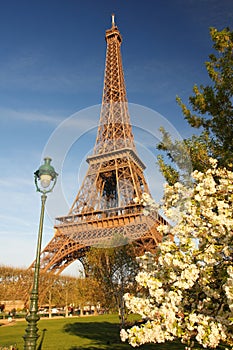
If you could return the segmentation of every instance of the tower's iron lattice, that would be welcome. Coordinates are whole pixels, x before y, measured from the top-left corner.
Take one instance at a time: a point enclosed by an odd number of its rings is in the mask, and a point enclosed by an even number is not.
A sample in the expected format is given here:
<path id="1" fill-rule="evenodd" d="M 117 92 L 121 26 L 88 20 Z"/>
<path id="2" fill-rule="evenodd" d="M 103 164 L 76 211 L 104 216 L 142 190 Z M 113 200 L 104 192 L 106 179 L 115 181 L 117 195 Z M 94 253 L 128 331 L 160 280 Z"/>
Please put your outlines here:
<path id="1" fill-rule="evenodd" d="M 41 270 L 50 271 L 56 274 L 60 273 L 71 263 L 77 259 L 82 260 L 90 246 L 94 245 L 101 246 L 115 246 L 131 242 L 139 249 L 139 254 L 149 250 L 153 252 L 161 240 L 161 236 L 156 227 L 165 220 L 155 211 L 145 217 L 142 205 L 134 203 L 133 199 L 136 197 L 140 198 L 144 192 L 150 194 L 143 172 L 146 167 L 137 155 L 128 108 L 120 48 L 122 42 L 122 38 L 112 16 L 112 28 L 106 31 L 106 38 L 107 46 L 104 85 L 100 121 L 93 153 L 87 160 L 89 167 L 80 189 L 69 212 L 66 216 L 56 218 L 55 229 L 55 235 L 41 253 Z"/>

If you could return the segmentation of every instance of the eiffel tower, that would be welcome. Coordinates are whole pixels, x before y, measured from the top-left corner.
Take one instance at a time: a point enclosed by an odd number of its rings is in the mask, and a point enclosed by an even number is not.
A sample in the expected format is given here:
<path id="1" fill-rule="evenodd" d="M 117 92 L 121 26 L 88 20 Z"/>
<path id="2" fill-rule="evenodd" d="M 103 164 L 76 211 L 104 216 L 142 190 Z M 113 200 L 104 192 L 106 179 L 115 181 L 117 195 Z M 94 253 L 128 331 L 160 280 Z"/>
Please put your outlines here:
<path id="1" fill-rule="evenodd" d="M 85 178 L 69 212 L 66 216 L 56 218 L 54 236 L 41 253 L 41 270 L 59 274 L 70 264 L 77 259 L 82 260 L 90 246 L 115 246 L 133 242 L 139 255 L 146 251 L 155 251 L 156 247 L 161 240 L 161 236 L 156 228 L 161 223 L 165 223 L 164 219 L 159 215 L 157 211 L 153 211 L 147 216 L 143 214 L 143 206 L 133 201 L 135 197 L 141 198 L 143 193 L 151 195 L 143 173 L 145 166 L 137 154 L 129 115 L 120 48 L 122 41 L 122 37 L 115 23 L 114 16 L 112 14 L 112 28 L 106 31 L 106 40 L 107 46 L 104 85 L 100 119 L 95 146 L 92 155 L 86 158 L 89 165 Z"/>

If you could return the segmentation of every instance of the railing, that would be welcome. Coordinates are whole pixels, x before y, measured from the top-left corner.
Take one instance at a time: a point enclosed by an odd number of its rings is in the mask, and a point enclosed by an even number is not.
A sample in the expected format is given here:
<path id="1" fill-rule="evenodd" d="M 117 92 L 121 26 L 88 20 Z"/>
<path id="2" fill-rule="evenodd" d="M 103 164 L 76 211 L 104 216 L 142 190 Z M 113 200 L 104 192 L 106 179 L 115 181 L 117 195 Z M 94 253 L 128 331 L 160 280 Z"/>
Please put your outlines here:
<path id="1" fill-rule="evenodd" d="M 140 214 L 142 213 L 143 207 L 142 205 L 134 204 L 131 205 L 101 210 L 97 210 L 87 211 L 80 213 L 56 218 L 55 225 L 55 227 L 58 226 L 71 223 L 77 223 L 87 221 L 94 221 L 103 219 L 108 218 L 118 217 L 120 216 L 122 217 L 131 215 Z"/>

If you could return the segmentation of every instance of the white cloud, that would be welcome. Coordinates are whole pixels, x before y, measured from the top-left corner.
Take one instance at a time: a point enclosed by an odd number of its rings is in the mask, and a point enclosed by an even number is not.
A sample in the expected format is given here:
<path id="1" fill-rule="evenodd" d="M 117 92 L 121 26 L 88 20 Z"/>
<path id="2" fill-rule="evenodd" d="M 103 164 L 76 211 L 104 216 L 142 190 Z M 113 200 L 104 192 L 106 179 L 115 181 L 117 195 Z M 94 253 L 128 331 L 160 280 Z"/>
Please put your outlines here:
<path id="1" fill-rule="evenodd" d="M 53 52 L 46 52 L 38 51 L 35 49 L 27 52 L 27 47 L 23 53 L 20 49 L 15 51 L 13 56 L 4 61 L 1 62 L 0 67 L 0 89 L 14 90 L 25 89 L 31 92 L 55 92 L 70 93 L 87 90 L 90 91 L 95 85 L 99 83 L 102 77 L 99 73 L 100 69 L 98 63 L 94 62 L 92 58 L 87 59 L 82 56 L 78 62 L 72 62 L 71 66 L 68 61 L 63 61 L 56 57 Z"/>
<path id="2" fill-rule="evenodd" d="M 46 123 L 56 125 L 62 122 L 62 117 L 58 117 L 55 113 L 50 115 L 51 114 L 47 114 L 30 110 L 32 111 L 26 110 L 19 110 L 8 108 L 0 108 L 0 117 L 2 121 L 5 120 L 8 122 L 15 120 L 19 121 L 30 122 L 35 122 Z"/>

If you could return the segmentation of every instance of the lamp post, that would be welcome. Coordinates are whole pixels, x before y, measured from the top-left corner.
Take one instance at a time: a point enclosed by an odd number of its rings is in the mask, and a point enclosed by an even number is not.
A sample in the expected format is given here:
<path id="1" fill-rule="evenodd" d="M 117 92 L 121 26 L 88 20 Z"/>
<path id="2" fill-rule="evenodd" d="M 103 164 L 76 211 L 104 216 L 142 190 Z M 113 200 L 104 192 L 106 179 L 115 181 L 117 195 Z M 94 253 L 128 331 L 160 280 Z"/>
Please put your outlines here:
<path id="1" fill-rule="evenodd" d="M 51 162 L 51 158 L 47 157 L 44 160 L 44 164 L 40 166 L 38 170 L 34 173 L 36 189 L 38 192 L 42 193 L 41 198 L 41 209 L 39 227 L 37 245 L 36 256 L 34 268 L 33 287 L 30 296 L 30 300 L 29 313 L 26 317 L 28 324 L 25 335 L 23 336 L 24 340 L 24 350 L 36 350 L 36 344 L 38 337 L 37 330 L 38 332 L 37 323 L 41 317 L 38 314 L 38 296 L 40 261 L 41 248 L 44 218 L 45 204 L 47 196 L 46 194 L 52 191 L 56 183 L 57 177 L 58 175 L 50 164 Z"/>

